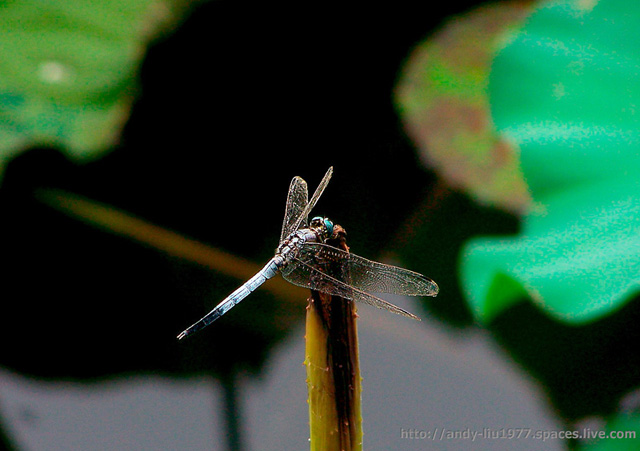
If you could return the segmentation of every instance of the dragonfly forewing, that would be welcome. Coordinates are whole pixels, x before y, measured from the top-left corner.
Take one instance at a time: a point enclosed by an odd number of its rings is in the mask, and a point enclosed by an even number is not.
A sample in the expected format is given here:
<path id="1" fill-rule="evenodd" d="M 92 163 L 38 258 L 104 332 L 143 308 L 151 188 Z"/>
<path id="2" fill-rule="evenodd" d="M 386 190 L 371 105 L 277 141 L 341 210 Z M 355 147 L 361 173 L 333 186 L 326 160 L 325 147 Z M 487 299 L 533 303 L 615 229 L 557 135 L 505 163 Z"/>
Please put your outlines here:
<path id="1" fill-rule="evenodd" d="M 308 215 L 314 207 L 330 180 L 333 172 L 333 167 L 330 167 L 326 173 L 318 186 L 315 191 L 311 199 L 305 206 L 299 216 L 291 226 L 292 232 L 298 230 L 303 222 L 306 223 Z"/>
<path id="2" fill-rule="evenodd" d="M 292 180 L 289 188 L 285 210 L 285 214 L 279 243 L 281 243 L 292 233 L 297 229 L 295 229 L 298 219 L 301 217 L 304 210 L 308 203 L 308 190 L 306 181 L 300 177 L 296 176 Z M 306 226 L 307 222 L 306 216 L 305 218 L 304 216 L 298 226 Z"/>

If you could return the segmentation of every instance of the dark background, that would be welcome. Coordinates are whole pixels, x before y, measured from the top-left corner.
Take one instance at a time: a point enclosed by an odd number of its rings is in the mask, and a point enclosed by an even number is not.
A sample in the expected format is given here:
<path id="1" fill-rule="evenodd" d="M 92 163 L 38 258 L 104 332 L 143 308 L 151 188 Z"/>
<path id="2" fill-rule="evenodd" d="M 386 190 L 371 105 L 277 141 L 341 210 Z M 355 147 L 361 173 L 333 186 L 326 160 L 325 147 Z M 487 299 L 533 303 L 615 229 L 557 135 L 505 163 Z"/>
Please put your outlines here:
<path id="1" fill-rule="evenodd" d="M 58 149 L 31 149 L 8 166 L 1 191 L 3 258 L 11 272 L 6 282 L 14 313 L 3 317 L 3 330 L 21 346 L 5 348 L 5 364 L 28 373 L 48 377 L 92 377 L 139 369 L 183 372 L 180 355 L 189 344 L 178 346 L 173 337 L 204 310 L 184 305 L 210 289 L 217 300 L 238 281 L 218 282 L 219 276 L 168 258 L 154 250 L 93 228 L 41 204 L 33 195 L 37 188 L 61 188 L 125 210 L 149 221 L 258 262 L 268 260 L 277 244 L 289 182 L 294 175 L 304 176 L 313 190 L 329 166 L 336 168 L 332 181 L 315 210 L 346 227 L 354 251 L 375 257 L 414 208 L 430 195 L 436 176 L 420 165 L 415 150 L 404 133 L 393 106 L 392 92 L 401 64 L 413 45 L 447 15 L 466 10 L 473 3 L 453 2 L 446 9 L 424 15 L 408 4 L 363 9 L 353 6 L 302 7 L 289 4 L 211 2 L 198 7 L 174 34 L 153 45 L 143 63 L 140 92 L 120 145 L 99 161 L 81 164 L 68 161 Z M 79 365 L 75 355 L 90 343 L 92 348 Z M 208 370 L 211 362 L 191 368 Z M 24 362 L 25 349 L 31 357 Z"/>

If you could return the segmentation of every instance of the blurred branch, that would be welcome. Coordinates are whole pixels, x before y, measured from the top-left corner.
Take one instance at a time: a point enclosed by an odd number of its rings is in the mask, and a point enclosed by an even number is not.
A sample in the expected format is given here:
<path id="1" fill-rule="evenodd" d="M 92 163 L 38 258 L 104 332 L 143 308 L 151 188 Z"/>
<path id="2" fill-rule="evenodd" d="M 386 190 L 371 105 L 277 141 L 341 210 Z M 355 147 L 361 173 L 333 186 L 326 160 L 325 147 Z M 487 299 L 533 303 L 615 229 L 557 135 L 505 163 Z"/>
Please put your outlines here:
<path id="1" fill-rule="evenodd" d="M 260 265 L 156 225 L 112 207 L 63 190 L 43 189 L 36 192 L 37 199 L 47 205 L 72 217 L 115 234 L 129 238 L 170 255 L 198 264 L 230 277 L 243 281 L 251 277 L 261 269 Z M 292 285 L 279 278 L 275 278 L 262 287 L 272 294 L 284 300 L 297 304 L 307 297 L 307 291 Z"/>

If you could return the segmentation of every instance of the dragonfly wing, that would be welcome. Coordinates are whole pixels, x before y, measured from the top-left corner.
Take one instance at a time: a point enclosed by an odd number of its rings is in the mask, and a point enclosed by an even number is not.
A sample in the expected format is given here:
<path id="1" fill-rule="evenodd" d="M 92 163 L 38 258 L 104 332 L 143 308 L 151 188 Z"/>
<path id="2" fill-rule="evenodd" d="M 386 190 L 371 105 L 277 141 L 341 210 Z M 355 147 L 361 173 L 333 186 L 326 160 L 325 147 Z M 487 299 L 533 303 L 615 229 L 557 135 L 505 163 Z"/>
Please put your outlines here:
<path id="1" fill-rule="evenodd" d="M 417 320 L 420 320 L 420 318 L 401 308 L 352 286 L 328 274 L 313 266 L 309 263 L 296 258 L 282 272 L 283 277 L 292 284 L 313 290 L 363 303 Z"/>
<path id="2" fill-rule="evenodd" d="M 280 239 L 280 243 L 292 233 L 296 230 L 296 224 L 299 218 L 302 217 L 302 224 L 306 227 L 306 216 L 302 216 L 303 211 L 308 204 L 308 192 L 307 183 L 300 177 L 296 176 L 292 180 L 289 188 L 281 234 Z"/>
<path id="3" fill-rule="evenodd" d="M 333 167 L 330 167 L 324 176 L 314 193 L 310 201 L 306 204 L 296 220 L 291 226 L 291 232 L 298 230 L 303 223 L 306 224 L 307 219 L 309 214 L 317 202 L 330 180 L 333 172 Z"/>
<path id="4" fill-rule="evenodd" d="M 416 272 L 401 268 L 369 260 L 354 254 L 320 243 L 306 243 L 301 248 L 299 258 L 314 266 L 325 262 L 335 262 L 342 268 L 341 272 L 348 275 L 350 285 L 362 291 L 368 292 L 393 294 L 413 296 L 436 296 L 439 289 L 434 281 Z"/>

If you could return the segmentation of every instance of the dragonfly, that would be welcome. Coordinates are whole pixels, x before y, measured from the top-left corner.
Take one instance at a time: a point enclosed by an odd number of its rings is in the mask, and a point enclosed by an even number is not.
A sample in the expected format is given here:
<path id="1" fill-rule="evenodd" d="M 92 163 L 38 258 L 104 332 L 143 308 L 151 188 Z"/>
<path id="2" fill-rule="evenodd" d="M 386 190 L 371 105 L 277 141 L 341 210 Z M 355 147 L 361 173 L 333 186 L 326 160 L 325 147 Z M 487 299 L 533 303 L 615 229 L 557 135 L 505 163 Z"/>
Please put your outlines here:
<path id="1" fill-rule="evenodd" d="M 179 334 L 177 338 L 182 339 L 193 334 L 217 320 L 269 279 L 280 273 L 284 279 L 295 285 L 366 304 L 414 319 L 421 320 L 417 316 L 372 294 L 381 293 L 415 296 L 436 296 L 439 290 L 438 285 L 428 277 L 413 271 L 369 260 L 325 243 L 334 233 L 334 223 L 326 217 L 316 216 L 308 223 L 308 217 L 331 179 L 334 167 L 330 167 L 309 201 L 307 183 L 299 176 L 294 177 L 289 188 L 279 244 L 272 259 L 250 279 L 232 293 L 201 319 Z"/>

